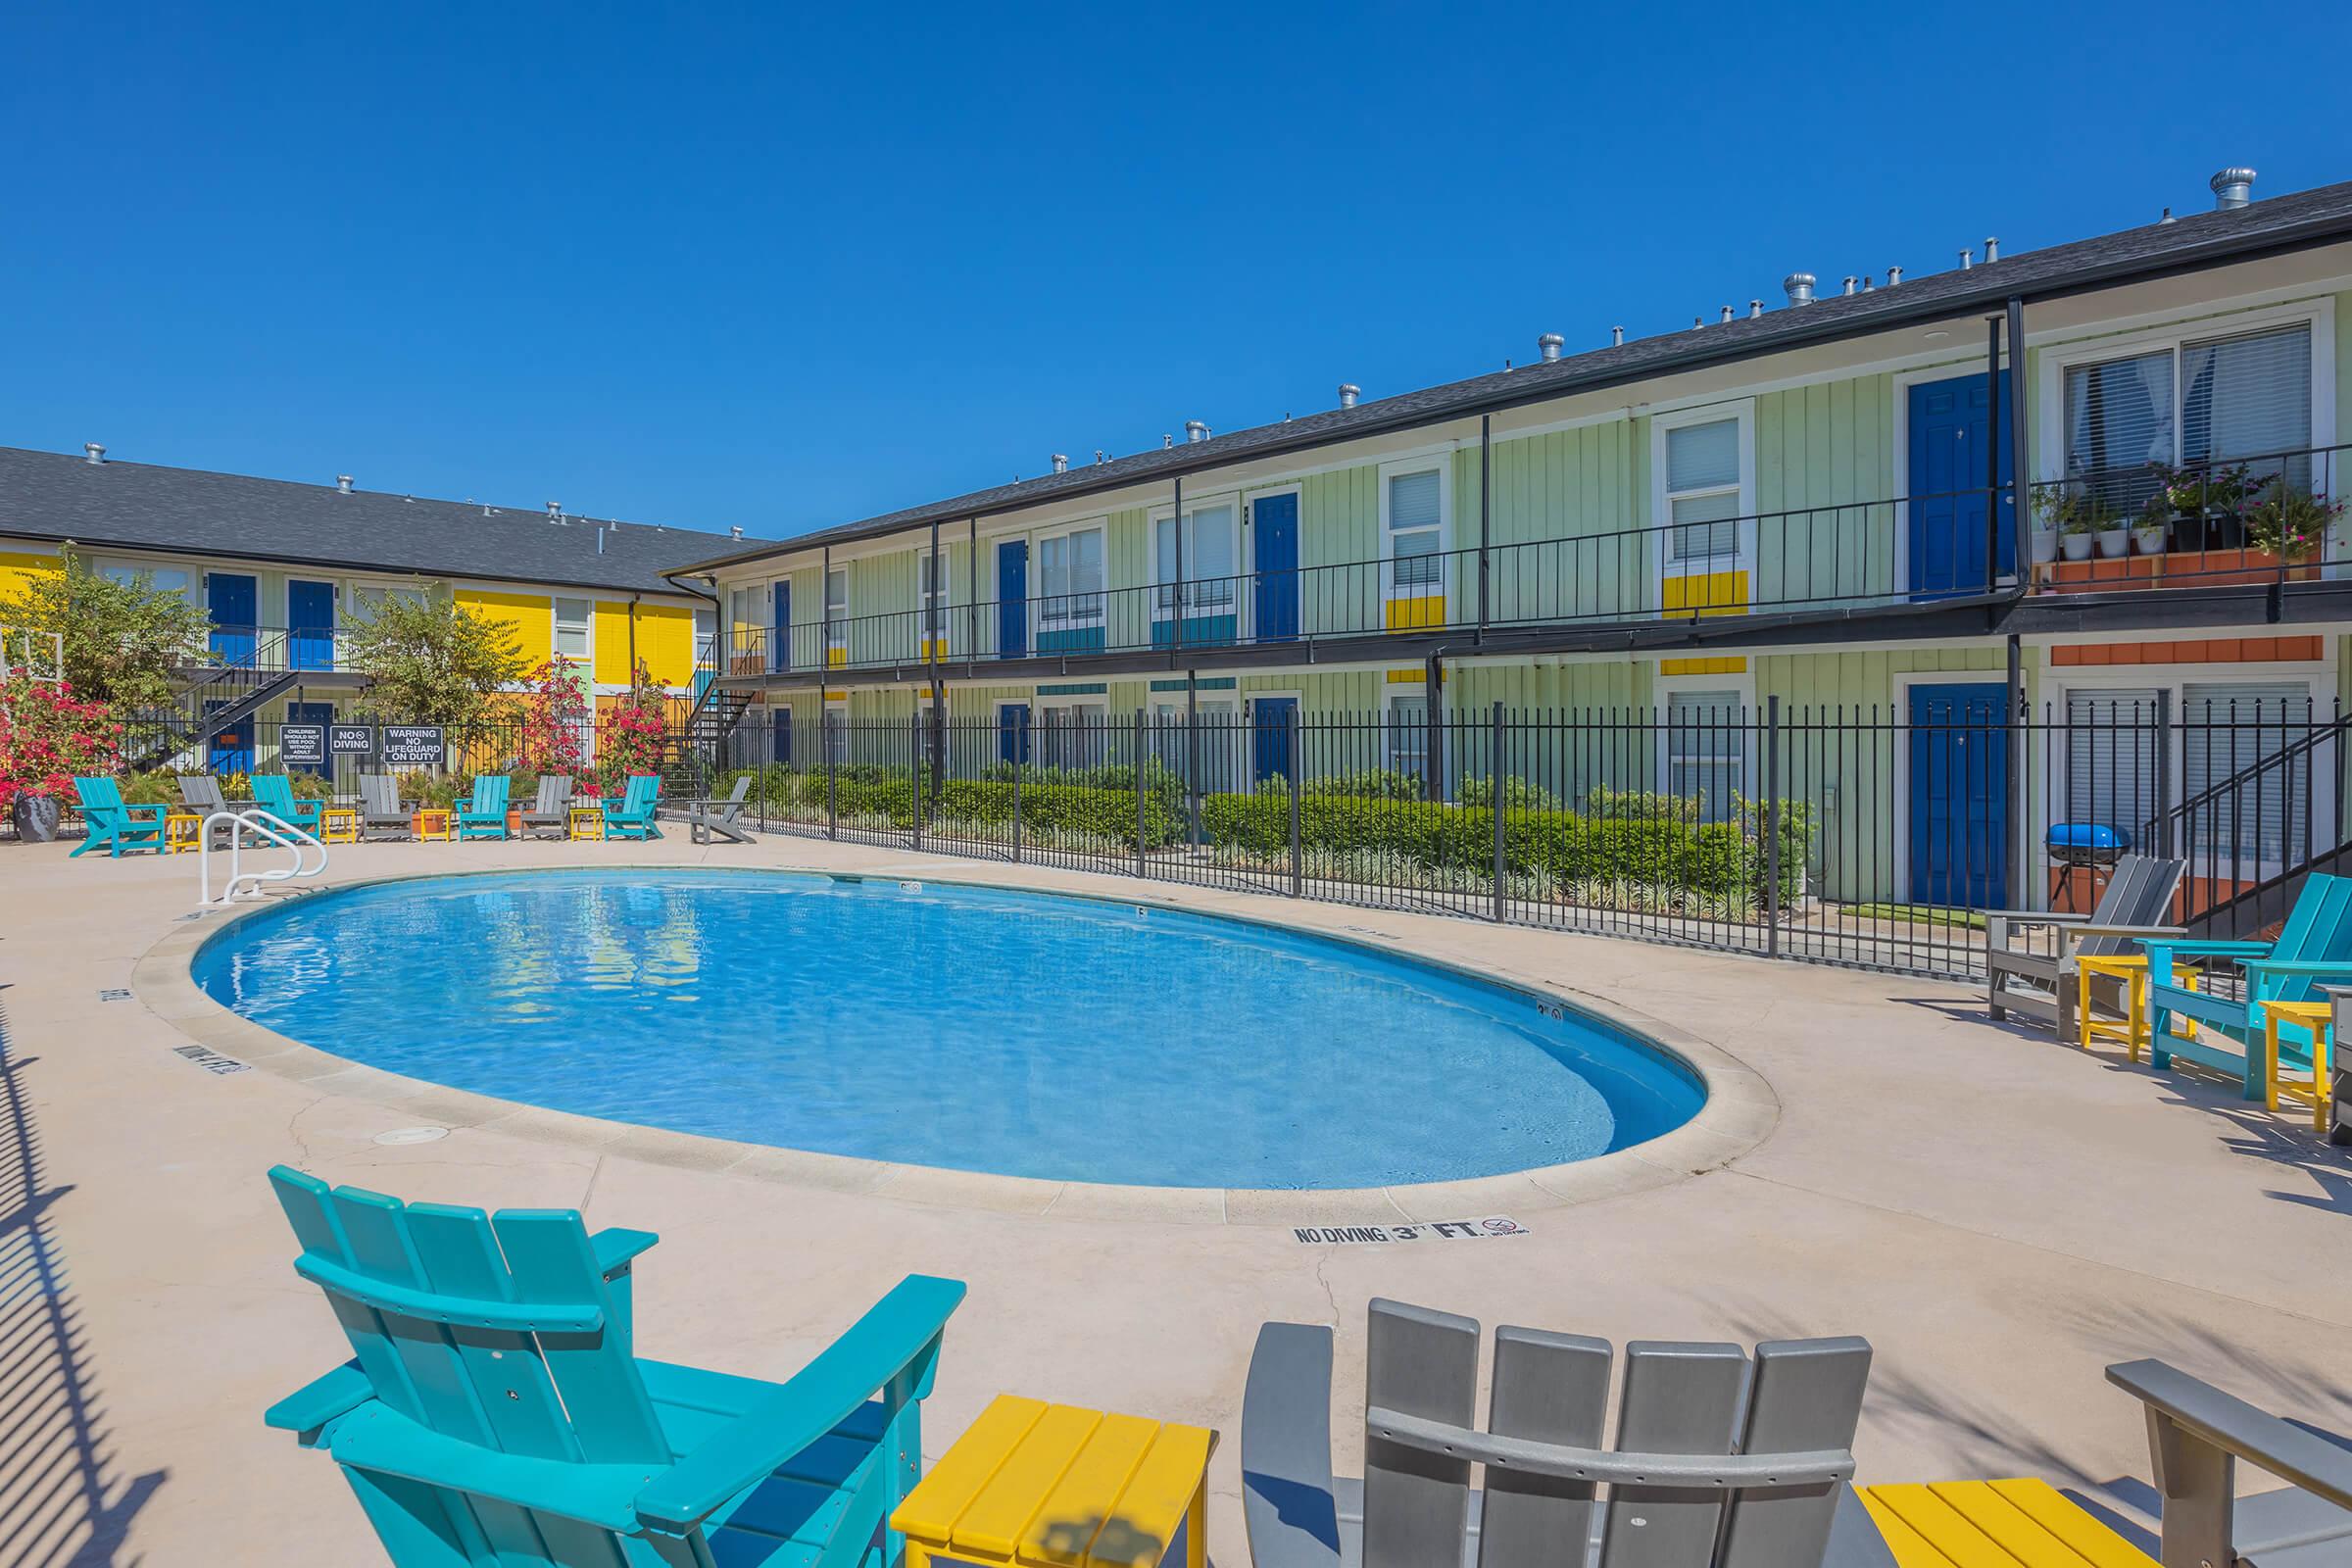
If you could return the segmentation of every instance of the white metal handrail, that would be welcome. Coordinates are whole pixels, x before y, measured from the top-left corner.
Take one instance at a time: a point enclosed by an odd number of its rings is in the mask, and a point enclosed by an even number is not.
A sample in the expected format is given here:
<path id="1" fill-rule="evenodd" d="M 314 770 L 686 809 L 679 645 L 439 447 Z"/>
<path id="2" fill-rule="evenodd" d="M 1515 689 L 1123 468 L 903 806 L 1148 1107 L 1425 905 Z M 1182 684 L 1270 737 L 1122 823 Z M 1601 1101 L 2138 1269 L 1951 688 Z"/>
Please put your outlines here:
<path id="1" fill-rule="evenodd" d="M 199 827 L 200 907 L 226 906 L 242 896 L 259 897 L 263 884 L 320 874 L 327 864 L 327 852 L 323 843 L 312 834 L 260 807 L 251 807 L 241 810 L 220 809 L 206 815 Z M 295 864 L 253 872 L 241 871 L 240 862 L 243 840 L 247 829 L 295 852 Z M 229 875 L 217 906 L 210 893 L 210 852 L 215 825 L 228 826 Z M 316 864 L 308 863 L 308 851 L 317 850 Z"/>

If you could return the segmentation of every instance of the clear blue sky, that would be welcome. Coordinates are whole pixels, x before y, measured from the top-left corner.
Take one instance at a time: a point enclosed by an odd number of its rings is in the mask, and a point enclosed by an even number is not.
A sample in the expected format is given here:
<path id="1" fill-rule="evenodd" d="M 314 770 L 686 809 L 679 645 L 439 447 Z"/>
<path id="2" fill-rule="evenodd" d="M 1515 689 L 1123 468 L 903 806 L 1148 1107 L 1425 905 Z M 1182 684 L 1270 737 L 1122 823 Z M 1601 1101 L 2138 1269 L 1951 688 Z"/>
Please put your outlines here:
<path id="1" fill-rule="evenodd" d="M 0 443 L 69 450 L 94 438 L 121 458 L 531 506 L 777 536 L 1044 471 L 1050 451 L 1132 453 L 1200 416 L 1221 431 L 1331 406 L 1344 378 L 1373 397 L 1526 361 L 1546 329 L 1577 350 L 1777 293 L 1784 272 L 1938 271 L 1991 233 L 2013 252 L 2208 205 L 2205 176 L 2230 161 L 2259 168 L 2258 196 L 2352 178 L 2352 122 L 2340 104 L 2352 24 L 2339 5 L 1690 7 L 1498 6 L 1446 23 L 1428 5 L 1288 14 L 1200 4 L 1023 13 L 968 5 L 837 18 L 836 8 L 600 6 L 97 8 L 11 3 L 0 33 Z"/>

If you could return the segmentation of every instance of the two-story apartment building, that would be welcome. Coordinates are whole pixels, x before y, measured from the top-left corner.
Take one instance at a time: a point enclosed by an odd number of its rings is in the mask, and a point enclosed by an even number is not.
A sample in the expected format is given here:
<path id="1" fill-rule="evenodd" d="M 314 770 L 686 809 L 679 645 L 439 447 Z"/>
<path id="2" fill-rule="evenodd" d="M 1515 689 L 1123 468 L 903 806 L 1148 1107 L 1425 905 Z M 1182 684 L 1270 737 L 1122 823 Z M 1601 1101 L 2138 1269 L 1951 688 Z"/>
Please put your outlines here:
<path id="1" fill-rule="evenodd" d="M 723 599 L 728 650 L 719 684 L 782 735 L 813 715 L 910 720 L 933 698 L 954 720 L 995 720 L 1004 760 L 1056 761 L 1056 729 L 1135 713 L 1225 713 L 1255 742 L 1220 762 L 1237 788 L 1283 772 L 1282 720 L 1293 712 L 1383 714 L 1389 762 L 1448 787 L 1428 717 L 1513 710 L 1656 711 L 1660 780 L 1711 771 L 1756 794 L 1753 756 L 1677 756 L 1673 715 L 1765 707 L 1925 722 L 1939 714 L 2088 710 L 2164 696 L 2171 713 L 2324 711 L 2343 691 L 2352 619 L 2352 544 L 2327 513 L 2345 485 L 2336 411 L 2352 391 L 2352 183 L 2252 202 L 2250 171 L 2215 176 L 2213 209 L 2025 254 L 1971 253 L 1943 271 L 1856 272 L 1829 290 L 1792 273 L 1775 299 L 1708 309 L 1690 329 L 1571 354 L 1547 331 L 1535 361 L 1444 386 L 1365 400 L 1349 385 L 1327 412 L 1220 435 L 1196 422 L 1158 448 L 1050 473 L 675 566 Z M 1985 768 L 1968 782 L 1897 746 L 1883 777 L 1847 780 L 1844 809 L 1905 852 L 2057 808 Z M 2132 820 L 2156 758 L 2083 756 L 2070 811 Z M 2167 757 L 2177 795 L 2242 758 Z M 1884 892 L 1904 893 L 1925 868 L 1896 866 Z M 1953 831 L 1911 832 L 1931 814 Z"/>
<path id="2" fill-rule="evenodd" d="M 475 613 L 508 626 L 526 661 L 566 658 L 585 670 L 600 705 L 628 689 L 638 665 L 684 703 L 707 685 L 715 602 L 662 570 L 685 557 L 739 545 L 742 537 L 574 515 L 551 501 L 543 512 L 361 490 L 349 478 L 314 485 L 122 462 L 91 443 L 80 456 L 0 447 L 0 591 L 57 566 L 69 548 L 104 572 L 183 594 L 210 612 L 210 666 L 190 669 L 191 689 L 201 696 L 211 675 L 221 689 L 193 742 L 221 772 L 269 765 L 268 741 L 280 722 L 327 723 L 351 707 L 366 684 L 343 656 L 349 626 L 386 597 L 447 593 Z"/>

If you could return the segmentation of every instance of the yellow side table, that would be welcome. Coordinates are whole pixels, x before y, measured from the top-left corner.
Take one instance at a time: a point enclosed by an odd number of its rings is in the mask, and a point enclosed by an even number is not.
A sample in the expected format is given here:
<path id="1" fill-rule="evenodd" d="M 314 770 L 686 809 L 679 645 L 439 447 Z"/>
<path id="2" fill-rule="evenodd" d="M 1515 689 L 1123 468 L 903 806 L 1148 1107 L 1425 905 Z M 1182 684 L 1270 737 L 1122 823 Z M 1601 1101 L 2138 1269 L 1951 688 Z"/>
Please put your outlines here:
<path id="1" fill-rule="evenodd" d="M 567 837 L 574 841 L 602 841 L 605 837 L 605 818 L 602 807 L 595 805 L 571 805 L 567 812 Z"/>
<path id="2" fill-rule="evenodd" d="M 413 832 L 417 841 L 431 841 L 450 842 L 453 838 L 453 813 L 449 808 L 419 808 L 415 813 L 413 820 Z"/>
<path id="3" fill-rule="evenodd" d="M 198 850 L 201 842 L 201 815 L 194 813 L 173 811 L 168 813 L 165 820 L 165 839 L 167 852 L 172 854 Z"/>
<path id="4" fill-rule="evenodd" d="M 2095 1038 L 2124 1041 L 2133 1063 L 2139 1060 L 2142 1048 L 2149 1044 L 2147 1007 L 2148 962 L 2145 954 L 2080 956 L 2076 957 L 2081 1048 L 2087 1051 Z M 2128 997 L 2125 1019 L 2113 1022 L 2095 1019 L 2091 1004 L 2091 981 L 2099 975 L 2125 980 Z M 2197 990 L 2199 971 L 2193 966 L 2176 963 L 2174 971 L 2183 989 Z"/>
<path id="5" fill-rule="evenodd" d="M 2324 1002 L 2295 1002 L 2274 1001 L 2260 1004 L 2265 1013 L 2266 1103 L 2269 1110 L 2278 1111 L 2281 1096 L 2306 1101 L 2311 1106 L 2314 1131 L 2326 1135 L 2330 1097 L 2331 1004 Z M 2302 1025 L 2311 1035 L 2313 1075 L 2310 1085 L 2281 1079 L 2279 1065 L 2279 1031 L 2281 1023 Z"/>
<path id="6" fill-rule="evenodd" d="M 320 823 L 320 840 L 326 844 L 357 844 L 360 836 L 360 813 L 357 808 L 328 806 L 322 808 Z"/>
<path id="7" fill-rule="evenodd" d="M 906 1568 L 930 1568 L 934 1560 L 1003 1568 L 1152 1568 L 1164 1562 L 1202 1568 L 1205 1561 L 1205 1467 L 1217 1437 L 1211 1430 L 999 1395 L 892 1514 L 889 1525 L 906 1537 Z"/>

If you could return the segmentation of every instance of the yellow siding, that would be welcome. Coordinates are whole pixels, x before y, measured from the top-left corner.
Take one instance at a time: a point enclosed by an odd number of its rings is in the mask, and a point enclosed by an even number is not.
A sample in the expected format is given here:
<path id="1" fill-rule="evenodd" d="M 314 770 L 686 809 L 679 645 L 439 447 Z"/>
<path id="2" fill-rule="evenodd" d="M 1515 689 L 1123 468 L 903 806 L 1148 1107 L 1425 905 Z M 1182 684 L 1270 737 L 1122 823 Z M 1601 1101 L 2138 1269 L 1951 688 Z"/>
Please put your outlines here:
<path id="1" fill-rule="evenodd" d="M 53 555 L 0 552 L 0 597 L 16 597 L 35 574 L 53 573 L 59 569 L 59 559 Z"/>
<path id="2" fill-rule="evenodd" d="M 691 687 L 694 677 L 694 612 L 690 607 L 644 604 L 637 605 L 636 643 L 639 659 L 647 664 L 657 684 L 674 687 Z"/>
<path id="3" fill-rule="evenodd" d="M 1659 673 L 1666 675 L 1697 675 L 1745 673 L 1748 662 L 1742 656 L 1726 658 L 1671 659 L 1660 661 Z"/>
<path id="4" fill-rule="evenodd" d="M 515 646 L 522 657 L 534 664 L 553 657 L 553 602 L 545 595 L 503 594 L 471 589 L 459 589 L 455 596 L 457 604 L 483 618 L 512 628 Z"/>
<path id="5" fill-rule="evenodd" d="M 1669 614 L 1696 612 L 1700 616 L 1742 612 L 1749 602 L 1747 573 L 1742 571 L 1668 575 L 1661 583 L 1662 610 Z"/>
<path id="6" fill-rule="evenodd" d="M 593 679 L 600 684 L 626 685 L 632 680 L 630 608 L 626 602 L 597 602 L 593 608 Z M 639 661 L 650 662 L 644 643 L 644 626 L 637 627 L 637 653 Z"/>

